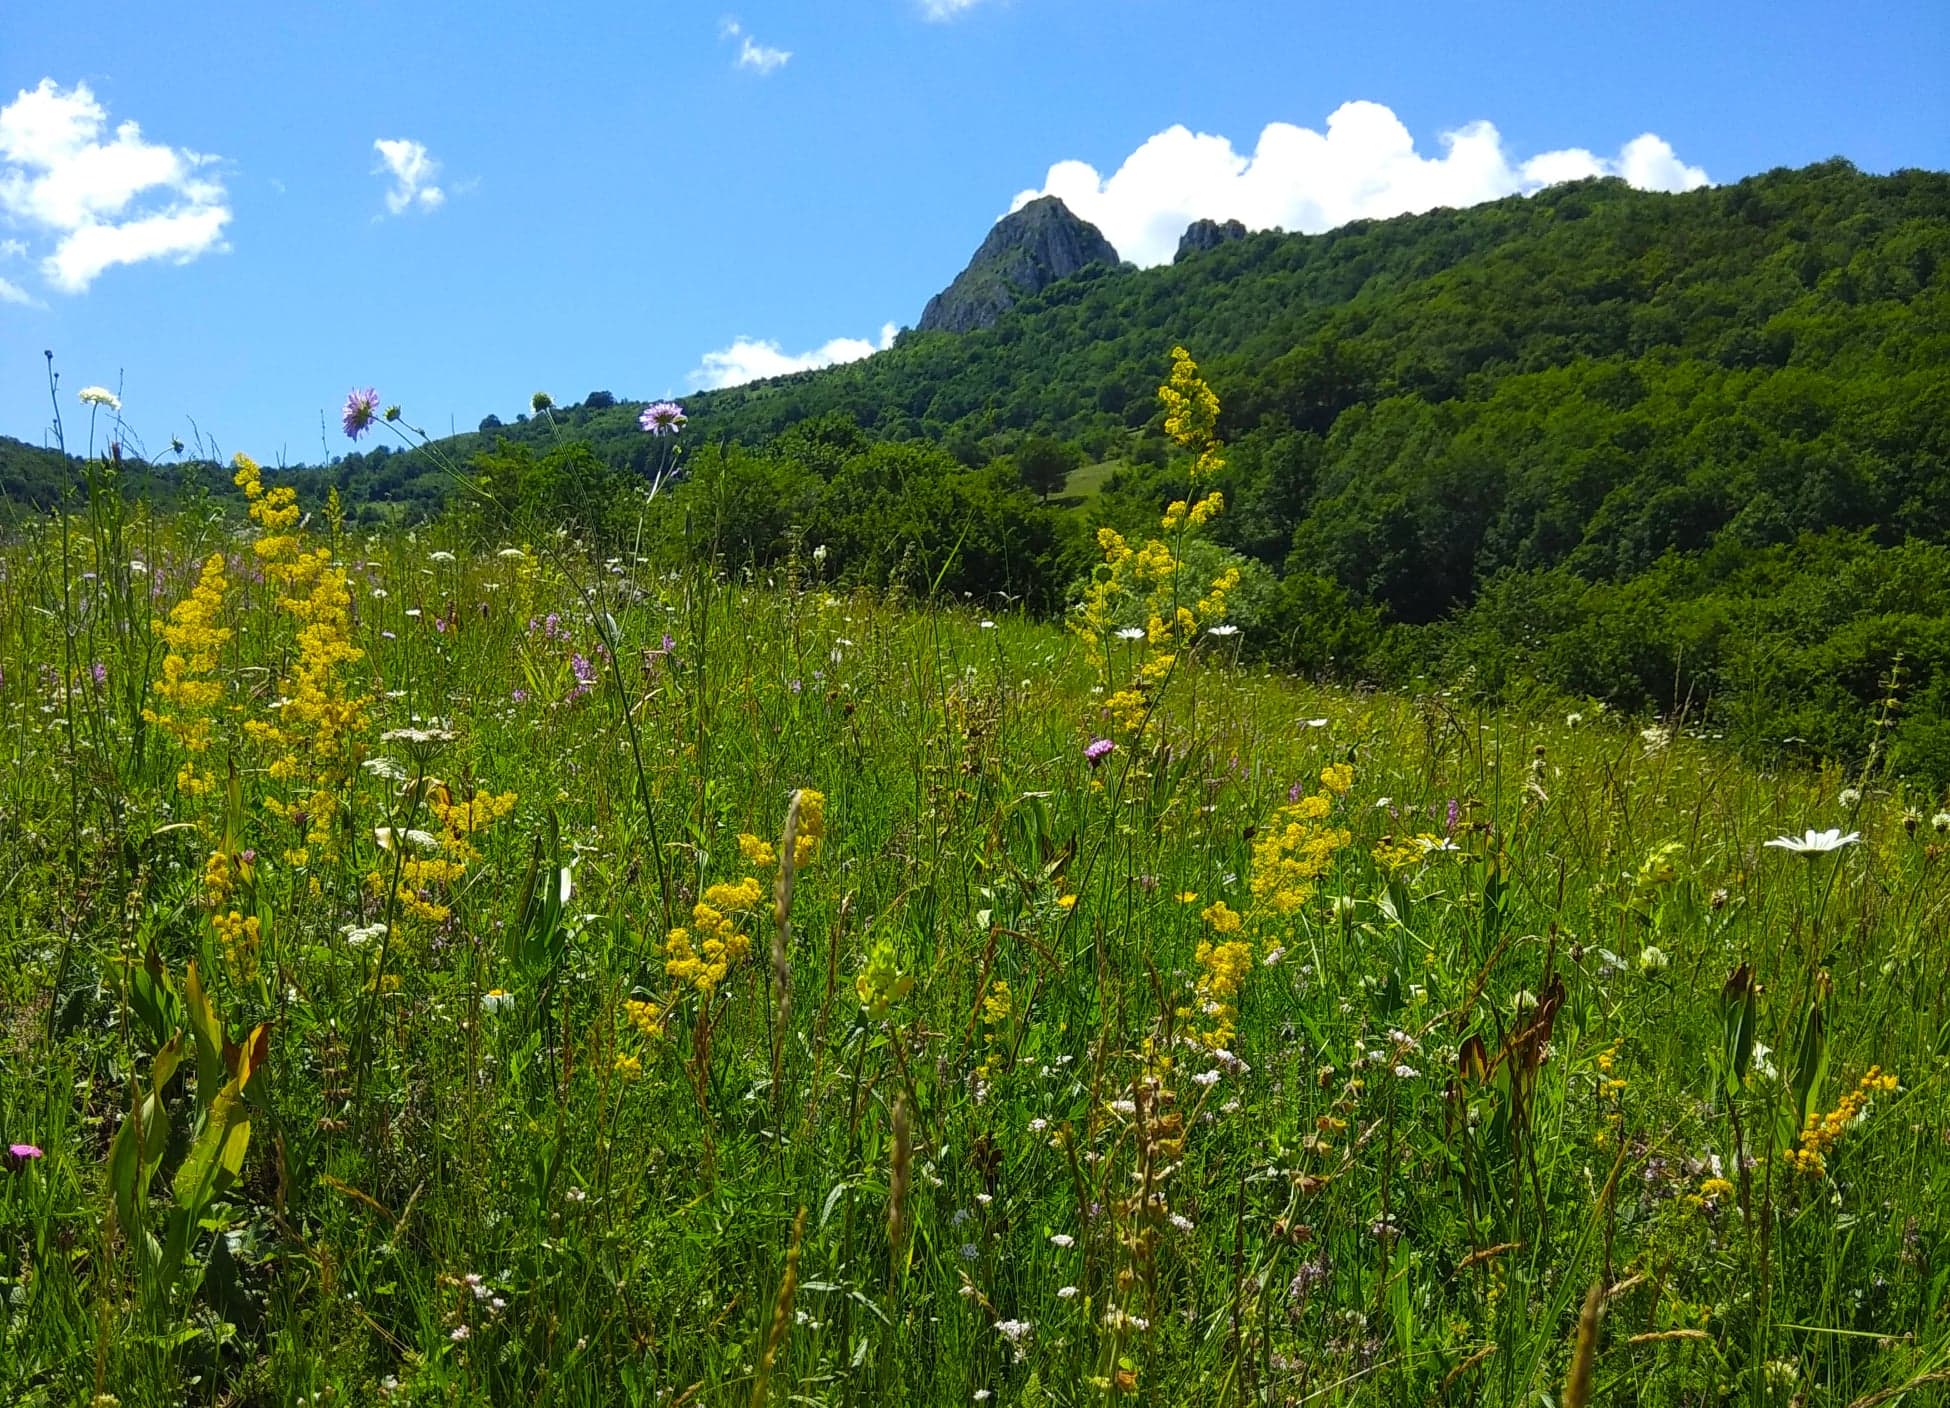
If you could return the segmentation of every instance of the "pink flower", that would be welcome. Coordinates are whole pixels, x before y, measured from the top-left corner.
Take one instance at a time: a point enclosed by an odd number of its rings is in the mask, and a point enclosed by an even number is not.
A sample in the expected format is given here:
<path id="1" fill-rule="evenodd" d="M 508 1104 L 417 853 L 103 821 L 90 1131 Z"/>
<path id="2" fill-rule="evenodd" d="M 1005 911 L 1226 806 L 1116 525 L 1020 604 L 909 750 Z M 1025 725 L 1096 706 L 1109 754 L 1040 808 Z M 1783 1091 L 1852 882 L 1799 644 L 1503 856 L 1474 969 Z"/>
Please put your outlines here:
<path id="1" fill-rule="evenodd" d="M 639 417 L 640 428 L 654 435 L 674 434 L 680 432 L 686 423 L 687 417 L 681 405 L 667 400 L 647 405 Z"/>
<path id="2" fill-rule="evenodd" d="M 362 390 L 354 389 L 348 395 L 343 412 L 342 421 L 344 430 L 349 438 L 356 440 L 371 426 L 377 415 L 378 401 L 376 389 L 369 387 Z"/>
<path id="3" fill-rule="evenodd" d="M 20 1164 L 35 1160 L 41 1160 L 44 1156 L 44 1152 L 40 1147 L 27 1143 L 12 1143 L 9 1147 L 9 1154 L 11 1161 Z"/>
<path id="4" fill-rule="evenodd" d="M 1087 762 L 1093 767 L 1097 766 L 1102 760 L 1114 750 L 1115 745 L 1110 739 L 1098 738 L 1087 745 L 1084 751 L 1084 756 Z"/>

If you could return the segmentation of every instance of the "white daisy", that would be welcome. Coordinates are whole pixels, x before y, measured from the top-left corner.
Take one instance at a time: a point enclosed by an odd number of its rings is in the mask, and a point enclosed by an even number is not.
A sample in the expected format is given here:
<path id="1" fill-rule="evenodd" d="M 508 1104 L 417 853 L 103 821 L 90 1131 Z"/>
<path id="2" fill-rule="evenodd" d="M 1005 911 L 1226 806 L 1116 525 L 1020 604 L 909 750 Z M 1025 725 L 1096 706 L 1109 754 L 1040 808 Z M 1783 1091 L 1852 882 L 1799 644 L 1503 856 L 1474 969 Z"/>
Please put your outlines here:
<path id="1" fill-rule="evenodd" d="M 1765 846 L 1805 855 L 1823 854 L 1838 851 L 1861 840 L 1859 832 L 1842 833 L 1838 827 L 1818 832 L 1810 828 L 1800 837 L 1782 836 L 1766 841 Z"/>

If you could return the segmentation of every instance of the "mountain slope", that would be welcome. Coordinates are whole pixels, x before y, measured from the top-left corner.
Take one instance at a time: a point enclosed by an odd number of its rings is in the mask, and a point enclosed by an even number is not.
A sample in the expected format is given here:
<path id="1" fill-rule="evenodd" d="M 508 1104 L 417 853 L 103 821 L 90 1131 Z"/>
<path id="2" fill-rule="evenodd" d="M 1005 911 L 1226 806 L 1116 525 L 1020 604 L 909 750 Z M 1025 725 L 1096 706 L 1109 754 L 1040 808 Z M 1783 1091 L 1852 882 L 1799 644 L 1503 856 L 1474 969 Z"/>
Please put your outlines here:
<path id="1" fill-rule="evenodd" d="M 1315 237 L 1261 232 L 1161 269 L 1091 269 L 1020 301 L 991 327 L 950 339 L 919 332 L 866 361 L 714 393 L 692 403 L 713 428 L 740 438 L 760 438 L 806 416 L 842 409 L 885 433 L 948 438 L 953 432 L 1044 429 L 1069 435 L 1145 424 L 1162 350 L 1176 340 L 1192 348 L 1215 374 L 1234 434 L 1272 415 L 1322 430 L 1352 401 L 1406 393 L 1437 401 L 1474 393 L 1500 376 L 1591 358 L 1635 356 L 1666 347 L 1682 355 L 1766 364 L 1797 360 L 1793 330 L 1768 324 L 1816 306 L 1849 306 L 1934 284 L 1950 202 L 1950 176 L 1919 171 L 1872 178 L 1838 161 L 1678 196 L 1641 192 L 1612 181 L 1580 183 L 1477 207 L 1351 225 Z M 1361 367 L 1310 368 L 1334 345 L 1362 343 Z M 1799 359 L 1824 355 L 1809 343 Z"/>
<path id="2" fill-rule="evenodd" d="M 1883 756 L 1910 771 L 1950 781 L 1950 419 L 1950 176 L 1924 171 L 1872 177 L 1832 161 L 1674 197 L 1591 181 L 1474 208 L 1357 224 L 1318 236 L 1200 232 L 1178 263 L 1145 271 L 1094 263 L 1017 300 L 987 328 L 910 332 L 865 361 L 688 398 L 690 479 L 659 500 L 643 539 L 682 554 L 702 547 L 728 563 L 770 566 L 817 542 L 832 579 L 1016 596 L 1054 608 L 1090 560 L 1092 527 L 1147 533 L 1184 484 L 1159 428 L 1156 390 L 1175 342 L 1192 349 L 1221 399 L 1228 451 L 1215 537 L 1244 569 L 1237 647 L 1287 667 L 1392 682 L 1428 675 L 1506 697 L 1536 684 L 1633 711 L 1691 711 L 1756 755 Z M 511 477 L 537 511 L 593 522 L 667 446 L 635 429 L 635 407 L 597 401 L 445 446 Z M 434 512 L 449 484 L 422 454 L 352 454 L 326 471 L 356 513 Z M 1054 436 L 1099 465 L 1088 504 L 1046 508 L 1021 492 L 1014 452 Z M 562 447 L 581 440 L 596 458 L 571 461 Z"/>
<path id="3" fill-rule="evenodd" d="M 958 333 L 991 326 L 1019 301 L 1094 264 L 1116 267 L 1120 262 L 1116 251 L 1093 224 L 1076 217 L 1059 198 L 1045 195 L 996 222 L 967 267 L 926 305 L 917 330 Z"/>

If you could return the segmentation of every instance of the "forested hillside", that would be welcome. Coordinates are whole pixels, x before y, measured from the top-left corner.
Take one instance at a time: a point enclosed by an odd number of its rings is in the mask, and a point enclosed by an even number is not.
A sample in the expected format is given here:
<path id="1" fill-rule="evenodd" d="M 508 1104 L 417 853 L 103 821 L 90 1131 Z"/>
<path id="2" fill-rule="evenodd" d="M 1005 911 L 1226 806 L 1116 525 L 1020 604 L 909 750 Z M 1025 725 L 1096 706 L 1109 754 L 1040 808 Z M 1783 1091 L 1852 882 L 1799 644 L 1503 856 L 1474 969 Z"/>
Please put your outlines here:
<path id="1" fill-rule="evenodd" d="M 1676 196 L 1587 181 L 1485 206 L 1351 225 L 1321 236 L 1256 233 L 1145 271 L 1094 263 L 970 332 L 910 333 L 866 361 L 689 398 L 688 474 L 649 510 L 651 551 L 713 552 L 728 564 L 766 566 L 817 543 L 837 578 L 1015 597 L 1060 610 L 1091 561 L 1091 528 L 1141 528 L 1183 489 L 1159 427 L 1155 390 L 1173 343 L 1193 349 L 1220 396 L 1229 448 L 1218 536 L 1246 567 L 1242 647 L 1284 666 L 1388 683 L 1422 674 L 1498 697 L 1534 684 L 1635 711 L 1679 711 L 1763 758 L 1789 751 L 1862 758 L 1880 737 L 1903 767 L 1950 779 L 1950 224 L 1950 175 L 1921 171 L 1872 178 L 1839 161 Z M 510 495 L 590 529 L 638 530 L 637 485 L 667 447 L 636 429 L 636 406 L 603 394 L 443 444 Z M 425 453 L 352 454 L 325 471 L 357 517 L 438 512 L 454 482 Z M 1044 497 L 1073 463 L 1094 464 L 1085 492 Z"/>

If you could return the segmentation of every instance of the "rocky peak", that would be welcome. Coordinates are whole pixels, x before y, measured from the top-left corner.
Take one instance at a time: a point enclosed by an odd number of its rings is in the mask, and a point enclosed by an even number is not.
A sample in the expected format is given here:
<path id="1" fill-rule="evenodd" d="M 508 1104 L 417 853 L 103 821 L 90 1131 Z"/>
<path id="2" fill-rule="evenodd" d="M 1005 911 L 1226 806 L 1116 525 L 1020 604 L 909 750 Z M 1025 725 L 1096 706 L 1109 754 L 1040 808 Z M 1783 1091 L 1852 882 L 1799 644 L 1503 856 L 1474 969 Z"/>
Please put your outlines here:
<path id="1" fill-rule="evenodd" d="M 1248 232 L 1246 226 L 1236 219 L 1220 222 L 1202 218 L 1193 221 L 1182 235 L 1174 257 L 1174 262 L 1182 261 L 1190 255 L 1208 251 L 1228 242 L 1244 238 Z"/>
<path id="2" fill-rule="evenodd" d="M 1118 253 L 1095 226 L 1075 215 L 1058 197 L 1044 195 L 997 221 L 968 265 L 945 290 L 929 301 L 916 330 L 963 332 L 991 325 L 1015 303 L 1093 263 L 1119 264 Z"/>

